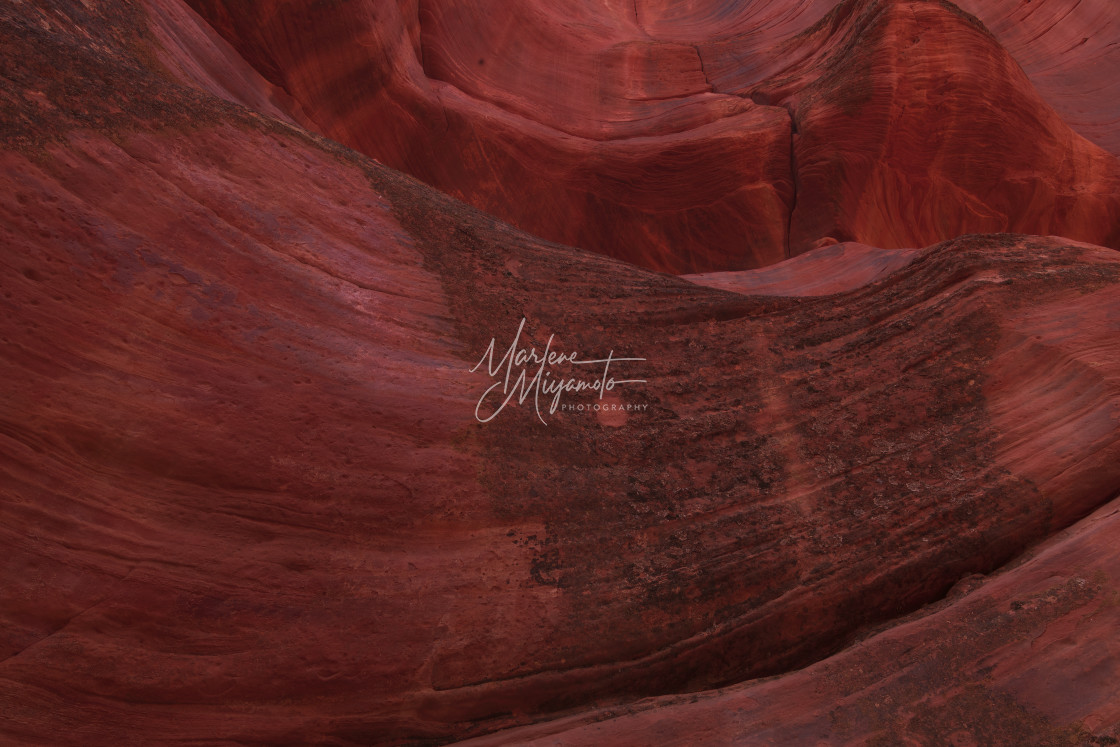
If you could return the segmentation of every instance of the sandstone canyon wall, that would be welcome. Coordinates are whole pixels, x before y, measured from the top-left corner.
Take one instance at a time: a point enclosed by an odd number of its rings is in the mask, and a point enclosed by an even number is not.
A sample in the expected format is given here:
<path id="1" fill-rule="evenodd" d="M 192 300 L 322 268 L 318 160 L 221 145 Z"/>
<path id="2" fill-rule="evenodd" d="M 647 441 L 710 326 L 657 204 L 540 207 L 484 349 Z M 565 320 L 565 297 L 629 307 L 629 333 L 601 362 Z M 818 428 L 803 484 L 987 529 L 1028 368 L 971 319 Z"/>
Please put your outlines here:
<path id="1" fill-rule="evenodd" d="M 470 2 L 346 0 L 325 13 L 316 2 L 230 4 L 217 0 L 190 2 L 265 77 L 291 94 L 325 134 L 544 238 L 594 250 L 657 270 L 691 272 L 759 267 L 830 241 L 859 241 L 889 248 L 924 246 L 968 232 L 1010 231 L 1059 235 L 1114 247 L 1120 246 L 1120 173 L 1115 159 L 1073 131 L 1037 92 L 1019 64 L 977 20 L 942 1 L 849 0 L 839 3 L 778 1 L 737 3 L 721 0 L 690 3 Z M 1110 80 L 1087 59 L 1082 77 Z M 1098 47 L 1116 35 L 1097 27 Z M 1081 12 L 1078 29 L 1093 22 Z"/>
<path id="2" fill-rule="evenodd" d="M 1112 142 L 1105 108 L 1063 119 L 1073 100 L 1034 81 L 1055 66 L 1089 87 L 1104 37 L 1073 50 L 1033 43 L 942 2 L 589 3 L 281 2 L 29 0 L 0 7 L 0 209 L 3 399 L 0 403 L 0 621 L 0 737 L 8 744 L 526 744 L 1112 744 L 1120 737 L 1118 613 L 1120 474 L 1120 163 L 1102 147 Z M 474 367 L 491 339 L 509 340 L 524 318 L 527 345 L 645 358 L 631 370 L 647 383 L 612 394 L 621 413 L 557 411 L 544 426 L 528 401 L 481 425 L 474 408 L 492 378 Z M 983 10 L 998 21 L 1024 11 L 1003 0 Z"/>

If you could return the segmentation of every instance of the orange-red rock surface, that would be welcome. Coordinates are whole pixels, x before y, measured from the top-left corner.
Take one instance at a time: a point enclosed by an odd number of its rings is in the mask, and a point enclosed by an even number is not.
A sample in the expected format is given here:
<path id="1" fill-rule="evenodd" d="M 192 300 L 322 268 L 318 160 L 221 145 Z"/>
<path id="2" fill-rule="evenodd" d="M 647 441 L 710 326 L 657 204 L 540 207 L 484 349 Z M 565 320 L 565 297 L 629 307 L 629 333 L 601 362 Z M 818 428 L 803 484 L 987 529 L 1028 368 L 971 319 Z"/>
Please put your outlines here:
<path id="1" fill-rule="evenodd" d="M 443 5 L 317 4 L 314 24 L 297 24 L 300 4 L 208 5 L 202 18 L 176 2 L 36 0 L 0 8 L 0 381 L 0 741 L 17 745 L 442 743 L 479 736 L 514 744 L 538 737 L 563 743 L 902 743 L 906 738 L 982 744 L 1107 744 L 1120 737 L 1116 642 L 1117 502 L 1120 485 L 1120 253 L 1060 236 L 967 235 L 899 253 L 849 242 L 819 246 L 775 268 L 674 277 L 532 236 L 307 129 L 343 136 L 342 123 L 425 161 L 411 89 L 463 102 L 457 126 L 513 150 L 527 144 L 528 116 L 427 82 L 422 68 L 377 50 L 414 50 L 426 31 L 442 35 L 450 61 L 462 19 L 395 25 L 398 18 L 435 19 Z M 631 411 L 536 413 L 529 400 L 480 425 L 475 407 L 492 378 L 475 367 L 491 339 L 508 343 L 524 318 L 526 343 L 597 356 L 641 356 L 619 370 L 645 380 L 609 395 Z M 788 49 L 853 34 L 880 56 L 911 26 L 901 7 L 984 48 L 989 36 L 939 3 L 862 3 L 798 40 L 790 35 L 827 11 L 813 3 L 768 4 L 773 15 L 722 15 L 714 5 L 646 6 L 632 24 L 696 37 L 714 23 Z M 1107 212 L 1112 157 L 1075 138 L 1037 96 L 1035 113 L 1003 112 L 1068 138 L 1068 163 L 1050 150 L 1050 187 L 1082 185 L 1067 214 L 1031 208 L 1038 226 L 1086 225 Z M 792 67 L 798 97 L 800 163 L 829 165 L 813 133 L 848 116 L 809 62 Z M 770 130 L 733 127 L 773 116 L 790 135 L 785 109 L 739 99 L 747 109 L 681 135 L 699 149 L 707 127 L 724 128 L 750 167 L 766 170 L 770 151 L 742 146 Z M 654 103 L 660 77 L 635 75 L 642 94 L 632 101 L 611 88 L 588 113 L 650 112 L 656 124 L 699 115 L 716 94 L 692 93 L 697 109 Z M 650 265 L 702 271 L 739 262 L 672 242 L 636 258 Z M 796 211 L 886 232 L 868 205 L 805 203 L 799 187 Z M 645 150 L 630 133 L 601 147 L 663 166 L 684 151 Z M 991 83 L 956 77 L 984 134 Z M 543 203 L 508 172 L 487 177 L 528 213 Z M 540 106 L 512 80 L 477 76 L 491 96 L 501 82 L 518 107 Z M 873 87 L 867 113 L 911 99 Z M 658 46 L 656 60 L 690 78 L 683 56 Z M 862 170 L 852 183 L 884 183 L 894 166 Z M 684 157 L 681 179 L 721 180 Z M 863 142 L 845 140 L 835 150 L 863 164 Z M 1000 81 L 1021 80 L 995 45 Z M 573 4 L 561 16 L 576 30 L 589 6 Z M 450 134 L 441 146 L 468 159 L 471 147 Z M 612 34 L 630 24 L 620 7 L 605 17 Z M 745 229 L 717 210 L 710 231 Z M 608 210 L 587 234 L 626 221 Z M 593 139 L 549 132 L 538 144 Z M 397 106 L 373 131 L 355 125 Z M 368 90 L 370 69 L 385 73 L 381 92 Z M 1001 207 L 1001 179 L 983 204 Z M 669 221 L 684 237 L 707 229 Z"/>
<path id="2" fill-rule="evenodd" d="M 263 76 L 291 94 L 323 133 L 538 235 L 672 273 L 743 269 L 770 264 L 827 241 L 857 241 L 887 248 L 923 246 L 967 232 L 1011 231 L 1057 235 L 1120 248 L 1120 161 L 1078 135 L 1036 90 L 1017 62 L 977 20 L 941 0 L 848 0 L 838 3 L 778 0 L 757 3 L 707 2 L 471 2 L 350 0 L 327 11 L 312 2 L 229 4 L 219 0 L 190 1 Z M 1110 76 L 1073 52 L 1047 56 L 1049 41 L 1038 54 L 1058 60 L 1082 81 Z M 1074 94 L 1049 98 L 1069 110 Z M 1087 101 L 1087 83 L 1075 89 L 1078 101 Z M 1107 27 L 1094 38 L 1112 42 Z"/>
<path id="3" fill-rule="evenodd" d="M 951 4 L 932 1 L 852 0 L 841 4 L 818 25 L 778 49 L 780 58 L 797 61 L 747 90 L 757 99 L 790 107 L 798 133 L 792 147 L 799 187 L 788 240 L 793 254 L 812 246 L 824 236 L 888 248 L 920 246 L 961 233 L 1007 231 L 1058 235 L 1120 247 L 1117 199 L 1120 189 L 1120 161 L 1075 134 L 1032 88 L 1025 74 L 983 26 Z"/>
<path id="4" fill-rule="evenodd" d="M 1076 131 L 1114 154 L 1120 155 L 1120 47 L 1115 41 L 1120 34 L 1120 18 L 1107 3 L 1070 0 L 1004 0 L 997 2 L 982 0 L 960 0 L 959 6 L 980 18 L 1023 67 L 1039 91 Z"/>

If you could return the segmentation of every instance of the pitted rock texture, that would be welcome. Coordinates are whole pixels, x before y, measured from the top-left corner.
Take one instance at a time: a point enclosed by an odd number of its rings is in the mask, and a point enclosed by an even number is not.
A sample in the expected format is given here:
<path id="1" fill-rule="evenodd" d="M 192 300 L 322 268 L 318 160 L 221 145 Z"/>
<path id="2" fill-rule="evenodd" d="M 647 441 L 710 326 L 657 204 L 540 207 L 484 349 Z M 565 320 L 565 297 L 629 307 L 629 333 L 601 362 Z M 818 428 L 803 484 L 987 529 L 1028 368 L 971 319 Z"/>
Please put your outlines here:
<path id="1" fill-rule="evenodd" d="M 222 68 L 232 51 L 181 6 L 39 0 L 0 8 L 0 206 L 0 375 L 6 386 L 0 405 L 0 738 L 7 744 L 420 744 L 484 737 L 516 742 L 549 735 L 574 742 L 680 741 L 827 738 L 839 743 L 948 735 L 959 742 L 1103 744 L 1120 736 L 1115 689 L 1115 503 L 1120 481 L 1120 253 L 1062 237 L 968 235 L 907 252 L 829 241 L 780 267 L 682 279 L 530 235 L 305 128 L 317 110 L 285 110 L 300 92 L 274 83 L 261 59 Z M 645 358 L 623 370 L 647 382 L 611 392 L 624 415 L 565 410 L 539 417 L 529 399 L 480 425 L 475 406 L 493 378 L 475 367 L 491 339 L 508 342 L 524 319 L 526 345 Z M 341 16 L 299 36 L 326 49 L 362 18 Z M 419 44 L 420 27 L 405 25 L 404 45 Z M 972 576 L 1000 574 L 977 588 Z"/>
<path id="2" fill-rule="evenodd" d="M 1120 623 L 1115 581 L 1120 572 L 1116 541 L 1120 506 L 1114 501 L 1069 532 L 1054 539 L 1018 566 L 988 579 L 976 575 L 962 580 L 945 600 L 889 629 L 876 631 L 845 651 L 799 672 L 697 695 L 650 699 L 626 708 L 597 710 L 580 716 L 469 741 L 469 745 L 567 745 L 654 744 L 672 746 L 743 744 L 936 744 L 1115 745 L 1120 709 L 1110 693 L 1120 665 L 1114 632 Z"/>

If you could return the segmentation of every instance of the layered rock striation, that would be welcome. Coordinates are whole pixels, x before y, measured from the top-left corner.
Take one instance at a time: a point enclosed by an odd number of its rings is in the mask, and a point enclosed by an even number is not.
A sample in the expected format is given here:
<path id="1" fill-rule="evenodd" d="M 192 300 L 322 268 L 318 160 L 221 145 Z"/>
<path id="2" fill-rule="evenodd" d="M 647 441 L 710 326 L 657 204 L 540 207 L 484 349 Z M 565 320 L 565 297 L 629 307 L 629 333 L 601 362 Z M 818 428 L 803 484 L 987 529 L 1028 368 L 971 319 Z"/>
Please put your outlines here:
<path id="1" fill-rule="evenodd" d="M 539 236 L 660 270 L 678 273 L 757 268 L 832 241 L 857 241 L 887 248 L 921 247 L 968 232 L 1015 231 L 1120 246 L 1120 162 L 1080 136 L 1052 108 L 1052 102 L 1069 111 L 1072 95 L 1041 97 L 1017 61 L 977 19 L 941 0 L 845 0 L 841 2 L 689 3 L 525 3 L 353 0 L 329 7 L 309 2 L 227 4 L 219 0 L 192 0 L 192 5 L 263 77 L 289 94 L 321 132 Z M 1097 75 L 1094 58 L 1054 53 L 1082 81 Z M 1019 54 L 1036 73 L 1039 65 L 1012 36 Z M 1107 25 L 1093 38 L 1111 42 Z"/>
<path id="2" fill-rule="evenodd" d="M 3 398 L 0 402 L 0 708 L 2 741 L 15 744 L 384 744 L 544 738 L 574 743 L 777 741 L 934 739 L 1080 744 L 1120 737 L 1115 691 L 1116 500 L 1120 487 L 1120 253 L 1060 236 L 970 233 L 903 252 L 846 242 L 812 249 L 776 268 L 676 277 L 529 234 L 324 136 L 354 132 L 404 147 L 426 131 L 423 86 L 513 129 L 447 124 L 515 149 L 533 100 L 506 71 L 507 109 L 429 81 L 416 53 L 441 33 L 449 78 L 463 22 L 431 5 L 318 4 L 316 25 L 300 25 L 301 4 L 180 5 L 36 0 L 0 9 L 0 289 Z M 705 6 L 669 6 L 630 21 L 620 9 L 597 22 L 694 39 L 715 21 L 790 51 L 789 90 L 776 90 L 772 71 L 750 83 L 751 95 L 690 93 L 698 107 L 655 104 L 658 76 L 639 77 L 641 97 L 604 96 L 577 129 L 605 113 L 646 111 L 662 124 L 701 114 L 722 95 L 745 109 L 682 133 L 727 126 L 730 140 L 768 133 L 728 124 L 771 117 L 787 143 L 793 118 L 805 173 L 830 173 L 814 132 L 850 118 L 826 78 L 846 75 L 823 39 L 870 39 L 869 143 L 880 114 L 915 142 L 902 91 L 875 68 L 904 34 L 935 18 L 928 42 L 956 33 L 987 49 L 1005 84 L 1025 80 L 981 26 L 940 3 L 860 2 L 830 12 L 806 2 L 774 16 L 724 16 Z M 495 378 L 476 366 L 491 340 L 508 344 L 524 319 L 524 346 L 638 358 L 617 371 L 643 381 L 610 392 L 611 411 L 535 409 L 530 398 L 480 425 L 475 406 Z M 794 210 L 839 230 L 891 233 L 870 205 L 804 202 L 806 176 Z M 1037 165 L 1107 185 L 1113 158 L 1069 133 L 1067 155 Z M 1108 213 L 1107 189 L 1086 186 L 1066 213 L 1031 211 L 1039 226 Z M 850 172 L 865 189 L 909 173 L 893 162 Z M 1034 113 L 1003 111 L 1052 134 L 1062 128 L 1038 96 Z M 672 269 L 707 270 L 722 263 L 682 246 Z M 632 149 L 641 137 L 592 139 L 588 133 L 549 137 Z M 492 182 L 530 202 L 539 196 L 498 170 Z M 952 80 L 973 98 L 996 92 L 960 74 Z M 964 124 L 929 131 L 963 147 Z M 980 134 L 998 113 L 973 100 Z M 345 106 L 313 98 L 333 89 L 355 97 Z M 946 231 L 967 229 L 964 213 L 944 212 Z M 864 164 L 863 141 L 833 150 Z M 976 196 L 992 213 L 1007 203 L 994 192 Z M 683 55 L 664 47 L 668 59 L 691 81 Z M 381 89 L 367 91 L 369 68 L 383 72 Z M 907 68 L 937 77 L 916 52 Z M 946 205 L 973 205 L 958 188 Z M 596 405 L 586 392 L 565 402 Z"/>

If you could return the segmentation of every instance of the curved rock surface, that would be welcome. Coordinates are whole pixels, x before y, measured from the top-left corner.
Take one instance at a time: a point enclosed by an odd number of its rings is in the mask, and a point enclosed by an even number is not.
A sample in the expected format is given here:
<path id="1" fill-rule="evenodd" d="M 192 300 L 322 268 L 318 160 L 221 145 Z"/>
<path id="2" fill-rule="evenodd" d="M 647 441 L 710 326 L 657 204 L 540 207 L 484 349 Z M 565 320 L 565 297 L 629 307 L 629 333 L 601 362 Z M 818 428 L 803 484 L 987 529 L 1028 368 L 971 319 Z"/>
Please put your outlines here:
<path id="1" fill-rule="evenodd" d="M 817 735 L 832 691 L 853 702 L 831 725 L 839 740 L 904 730 L 966 735 L 997 712 L 1001 737 L 1044 727 L 1063 739 L 1120 737 L 1120 703 L 1111 682 L 1115 521 L 1097 515 L 1030 561 L 942 610 L 868 639 L 867 649 L 843 649 L 872 629 L 938 600 L 968 576 L 993 572 L 1115 498 L 1120 486 L 1120 253 L 1054 236 L 970 235 L 894 257 L 850 244 L 822 249 L 719 289 L 533 237 L 297 125 L 316 110 L 276 117 L 290 95 L 244 67 L 220 68 L 230 49 L 172 6 L 155 19 L 135 4 L 37 0 L 0 9 L 0 162 L 0 378 L 0 542 L 0 735 L 7 744 L 390 744 L 453 741 L 609 707 L 619 714 L 644 697 L 699 692 L 774 674 L 728 694 L 777 693 L 744 719 L 710 720 L 702 705 L 571 737 L 624 743 L 628 727 L 673 736 L 690 727 L 748 739 L 770 718 Z M 527 345 L 643 359 L 618 370 L 646 381 L 610 393 L 617 410 L 536 412 L 528 400 L 479 425 L 475 406 L 493 378 L 475 367 L 491 339 L 509 342 L 523 319 Z M 950 708 L 935 713 L 907 678 L 932 671 Z M 1071 680 L 1068 699 L 1048 698 L 1037 682 Z M 990 658 L 976 669 L 948 669 L 971 656 Z M 234 96 L 253 96 L 259 111 L 227 103 Z M 897 704 L 878 717 L 879 694 Z M 586 392 L 564 401 L 595 405 Z"/>
<path id="2" fill-rule="evenodd" d="M 1057 234 L 1110 246 L 1120 246 L 1117 200 L 1120 189 L 1120 162 L 1075 134 L 1035 92 L 1025 74 L 982 25 L 953 6 L 939 1 L 847 0 L 813 28 L 779 48 L 779 57 L 796 62 L 746 91 L 757 100 L 788 106 L 797 129 L 793 150 L 799 187 L 789 235 L 792 254 L 813 246 L 824 236 L 888 248 L 920 246 L 962 233 L 1011 231 L 1035 234 Z"/>
<path id="3" fill-rule="evenodd" d="M 1104 3 L 1073 0 L 1006 0 L 1002 2 L 989 2 L 978 0 L 961 0 L 956 4 L 980 18 L 1023 67 L 1040 93 L 1075 130 L 1115 155 L 1120 155 L 1120 43 L 1120 20 L 1112 7 Z"/>
<path id="4" fill-rule="evenodd" d="M 513 730 L 463 744 L 576 745 L 639 744 L 675 745 L 778 744 L 1004 744 L 1097 745 L 1114 743 L 1120 708 L 1110 693 L 1120 670 L 1120 654 L 1114 637 L 1120 618 L 1114 583 L 1120 572 L 1120 558 L 1114 538 L 1120 530 L 1120 504 L 1114 501 L 1013 569 L 988 579 L 976 576 L 962 580 L 944 601 L 892 628 L 870 635 L 844 652 L 796 673 L 694 696 L 651 699 L 623 709 L 602 710 L 536 727 Z"/>
<path id="5" fill-rule="evenodd" d="M 540 236 L 677 274 L 765 266 L 824 242 L 857 241 L 887 248 L 922 246 L 969 232 L 1018 231 L 1120 246 L 1120 161 L 1076 135 L 1037 93 L 1012 57 L 974 19 L 941 0 L 845 0 L 834 8 L 824 2 L 699 2 L 525 3 L 349 0 L 325 12 L 313 2 L 229 4 L 216 0 L 190 2 L 266 78 L 290 93 L 323 133 Z"/>
<path id="6" fill-rule="evenodd" d="M 839 243 L 815 249 L 773 266 L 754 270 L 686 275 L 681 277 L 697 284 L 749 295 L 806 296 L 828 295 L 853 290 L 881 278 L 906 265 L 918 254 L 920 250 L 889 250 L 853 243 Z"/>
<path id="7" fill-rule="evenodd" d="M 673 271 L 729 269 L 773 263 L 784 257 L 787 216 L 793 192 L 788 153 L 790 126 L 785 114 L 735 97 L 696 92 L 700 64 L 693 51 L 649 52 L 648 45 L 616 44 L 612 75 L 604 71 L 608 92 L 587 79 L 594 69 L 577 68 L 582 77 L 567 86 L 561 73 L 545 80 L 530 79 L 537 95 L 528 101 L 493 91 L 501 106 L 474 97 L 452 85 L 426 76 L 421 59 L 444 73 L 454 64 L 440 56 L 441 45 L 426 53 L 420 22 L 434 13 L 433 7 L 360 0 L 335 7 L 328 17 L 313 3 L 223 5 L 219 0 L 191 3 L 267 78 L 291 93 L 325 134 L 546 238 L 583 246 L 655 268 Z M 547 86 L 557 86 L 580 107 L 606 101 L 584 122 L 521 116 L 541 101 L 565 101 Z M 647 66 L 651 91 L 627 90 L 623 72 Z M 500 40 L 491 39 L 490 48 L 516 52 L 520 31 L 513 21 Z M 629 136 L 617 143 L 586 136 L 588 128 L 618 131 Z M 559 65 L 526 67 L 535 49 L 523 46 L 530 58 L 512 57 L 507 66 L 560 71 Z M 554 21 L 563 7 L 525 5 Z M 670 82 L 658 83 L 662 64 L 680 73 Z M 572 37 L 550 38 L 544 29 L 540 42 L 555 46 Z M 488 54 L 491 68 L 501 68 L 501 59 Z M 653 115 L 652 124 L 629 120 Z M 469 65 L 480 68 L 472 49 Z M 316 28 L 314 36 L 297 31 Z"/>

